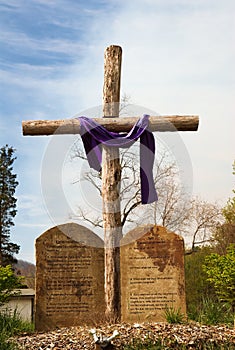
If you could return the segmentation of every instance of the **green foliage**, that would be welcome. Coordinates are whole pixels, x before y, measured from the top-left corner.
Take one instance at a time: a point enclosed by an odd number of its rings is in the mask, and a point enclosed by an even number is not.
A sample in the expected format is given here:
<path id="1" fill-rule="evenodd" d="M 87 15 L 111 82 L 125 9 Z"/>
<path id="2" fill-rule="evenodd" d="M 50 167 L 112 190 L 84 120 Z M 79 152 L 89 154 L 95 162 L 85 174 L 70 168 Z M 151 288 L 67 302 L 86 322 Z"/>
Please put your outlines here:
<path id="1" fill-rule="evenodd" d="M 20 246 L 11 242 L 10 241 L 10 229 L 14 224 L 13 219 L 16 214 L 16 199 L 14 196 L 16 188 L 18 184 L 16 180 L 16 174 L 13 174 L 13 164 L 16 158 L 13 155 L 15 150 L 7 145 L 0 149 L 0 265 L 5 266 L 12 263 L 17 262 L 13 255 L 18 253 Z"/>
<path id="2" fill-rule="evenodd" d="M 168 323 L 173 324 L 180 324 L 184 323 L 185 317 L 186 316 L 182 313 L 180 308 L 176 309 L 173 307 L 166 306 L 164 314 L 166 319 Z"/>
<path id="3" fill-rule="evenodd" d="M 186 293 L 186 300 L 188 317 L 193 320 L 199 321 L 199 315 L 201 314 L 204 307 L 204 303 L 203 302 L 204 298 L 208 298 L 213 301 L 215 299 L 217 303 L 217 298 L 214 289 L 211 285 L 207 279 L 207 275 L 202 266 L 204 265 L 205 259 L 207 255 L 211 254 L 213 248 L 209 247 L 204 247 L 200 248 L 197 248 L 197 251 L 189 255 L 186 254 L 185 259 L 185 271 Z"/>
<path id="4" fill-rule="evenodd" d="M 218 300 L 207 298 L 203 298 L 200 313 L 197 318 L 197 322 L 198 321 L 202 324 L 209 325 L 213 325 L 222 324 L 233 325 L 233 318 L 232 313 L 231 306 L 226 303 L 223 303 Z"/>
<path id="5" fill-rule="evenodd" d="M 13 313 L 13 314 L 7 311 L 0 313 L 0 350 L 18 350 L 18 347 L 15 341 L 11 340 L 9 340 L 9 338 L 15 335 L 20 334 L 25 332 L 29 333 L 33 332 L 34 329 L 33 324 L 30 323 L 22 320 L 16 310 Z"/>
<path id="6" fill-rule="evenodd" d="M 232 307 L 233 311 L 235 308 L 235 245 L 231 244 L 227 250 L 227 255 L 221 255 L 214 253 L 210 254 L 205 260 L 204 270 L 207 273 L 208 279 L 214 286 L 216 292 L 220 300 L 228 302 Z"/>
<path id="7" fill-rule="evenodd" d="M 225 218 L 226 222 L 231 224 L 235 224 L 235 197 L 229 199 L 226 205 L 222 211 L 223 215 Z"/>
<path id="8" fill-rule="evenodd" d="M 17 293 L 16 289 L 21 287 L 22 286 L 21 281 L 22 281 L 22 277 L 16 276 L 10 265 L 5 266 L 7 267 L 0 267 L 0 305 L 4 304 L 4 303 L 8 302 L 9 298 Z"/>
<path id="9" fill-rule="evenodd" d="M 224 217 L 225 217 L 226 223 L 235 224 L 235 197 L 231 198 L 230 198 L 227 203 L 222 212 Z M 234 160 L 233 167 L 233 173 L 235 176 L 235 162 Z M 235 190 L 233 190 L 234 195 L 235 194 Z"/>
<path id="10" fill-rule="evenodd" d="M 224 217 L 225 221 L 223 224 L 218 224 L 214 232 L 213 237 L 216 253 L 222 254 L 226 254 L 226 250 L 229 245 L 230 244 L 235 243 L 235 197 L 228 199 L 226 206 L 223 208 L 222 213 Z M 233 173 L 235 176 L 235 163 L 234 161 L 233 168 Z M 233 190 L 234 195 L 235 194 L 235 190 Z"/>

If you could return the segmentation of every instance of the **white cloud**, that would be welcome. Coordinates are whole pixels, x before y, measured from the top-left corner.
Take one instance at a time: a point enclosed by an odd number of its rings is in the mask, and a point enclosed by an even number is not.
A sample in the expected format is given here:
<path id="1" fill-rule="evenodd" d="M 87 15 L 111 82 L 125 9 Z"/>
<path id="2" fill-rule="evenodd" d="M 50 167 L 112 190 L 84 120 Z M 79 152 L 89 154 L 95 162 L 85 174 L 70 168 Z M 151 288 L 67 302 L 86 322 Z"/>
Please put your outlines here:
<path id="1" fill-rule="evenodd" d="M 57 54 L 62 53 L 67 55 L 76 56 L 79 51 L 83 50 L 83 45 L 72 40 L 63 39 L 52 39 L 48 38 L 38 39 L 32 37 L 22 32 L 13 32 L 1 31 L 0 36 L 0 40 L 4 43 L 14 46 L 15 50 L 19 48 L 23 50 L 31 50 L 34 55 L 37 54 L 42 56 L 43 52 L 47 53 L 52 53 Z"/>

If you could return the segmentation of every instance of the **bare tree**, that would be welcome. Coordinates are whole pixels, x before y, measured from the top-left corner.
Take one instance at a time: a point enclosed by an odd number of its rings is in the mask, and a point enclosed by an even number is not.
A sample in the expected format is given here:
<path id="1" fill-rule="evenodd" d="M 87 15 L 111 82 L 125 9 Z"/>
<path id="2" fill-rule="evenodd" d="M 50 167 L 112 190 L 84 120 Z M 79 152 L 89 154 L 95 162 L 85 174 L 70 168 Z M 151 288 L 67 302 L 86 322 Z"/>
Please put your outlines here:
<path id="1" fill-rule="evenodd" d="M 191 243 L 190 244 L 190 248 L 186 253 L 190 254 L 196 250 L 196 247 L 204 244 L 213 243 L 213 233 L 215 229 L 220 223 L 222 219 L 222 215 L 221 208 L 217 204 L 209 203 L 197 197 L 191 201 L 190 214 L 190 223 L 188 231 L 188 235 L 190 238 Z"/>
<path id="2" fill-rule="evenodd" d="M 213 233 L 215 229 L 222 220 L 221 208 L 217 205 L 198 198 L 191 198 L 187 192 L 183 188 L 180 178 L 180 173 L 176 163 L 164 149 L 160 149 L 155 163 L 154 176 L 155 185 L 158 191 L 159 198 L 157 203 L 146 205 L 141 205 L 140 179 L 139 174 L 138 153 L 138 145 L 134 145 L 129 149 L 121 150 L 120 154 L 120 158 L 122 170 L 122 183 L 120 195 L 122 202 L 122 223 L 124 233 L 139 225 L 151 222 L 155 224 L 165 226 L 171 231 L 177 232 L 183 236 L 188 247 L 187 254 L 194 252 L 197 246 L 211 242 Z M 76 218 L 86 222 L 95 227 L 102 228 L 102 215 L 96 215 L 92 209 L 79 207 Z M 85 172 L 80 180 L 74 181 L 88 181 L 101 197 L 101 174 L 91 169 L 90 171 Z M 72 157 L 86 159 L 82 149 L 82 145 L 77 143 L 72 153 Z"/>
<path id="3" fill-rule="evenodd" d="M 122 210 L 122 224 L 124 233 L 138 225 L 150 222 L 167 227 L 170 230 L 181 234 L 190 245 L 190 251 L 194 251 L 196 246 L 205 243 L 209 240 L 213 227 L 219 222 L 221 210 L 214 204 L 210 204 L 198 198 L 191 199 L 190 193 L 187 192 L 182 184 L 181 175 L 176 161 L 167 149 L 162 145 L 158 145 L 157 157 L 154 168 L 154 180 L 159 199 L 157 203 L 141 205 L 141 195 L 139 169 L 139 162 L 137 161 L 139 156 L 138 149 L 139 151 L 138 141 L 133 146 L 128 149 L 120 149 L 120 160 L 122 171 L 122 179 L 120 195 Z M 89 224 L 96 228 L 102 228 L 102 217 L 101 212 L 96 213 L 93 208 L 79 206 L 77 212 L 76 219 Z M 76 179 L 74 183 L 83 181 L 87 181 L 99 195 L 101 198 L 101 174 L 91 169 L 82 173 L 81 179 Z M 80 137 L 72 149 L 71 156 L 71 160 L 82 159 L 87 160 Z M 124 94 L 120 107 L 121 115 L 125 114 L 126 108 L 129 104 L 130 98 Z"/>
<path id="4" fill-rule="evenodd" d="M 181 185 L 179 173 L 176 162 L 174 161 L 166 150 L 159 148 L 157 158 L 154 170 L 154 179 L 155 185 L 158 190 L 159 199 L 157 204 L 145 205 L 141 206 L 141 195 L 139 169 L 138 154 L 138 143 L 128 149 L 120 150 L 120 159 L 122 170 L 122 181 L 120 195 L 122 206 L 122 226 L 125 227 L 124 231 L 128 230 L 140 224 L 152 222 L 165 226 L 172 230 L 179 231 L 183 231 L 188 214 L 188 198 Z M 87 181 L 93 186 L 94 190 L 101 196 L 101 174 L 91 169 L 83 173 L 81 178 L 73 182 L 76 183 L 80 181 Z M 102 227 L 102 219 L 100 215 L 96 216 L 93 210 L 79 207 L 77 217 L 75 218 L 84 220 L 95 227 Z M 71 158 L 72 160 L 77 158 L 86 159 L 79 139 L 73 149 Z"/>

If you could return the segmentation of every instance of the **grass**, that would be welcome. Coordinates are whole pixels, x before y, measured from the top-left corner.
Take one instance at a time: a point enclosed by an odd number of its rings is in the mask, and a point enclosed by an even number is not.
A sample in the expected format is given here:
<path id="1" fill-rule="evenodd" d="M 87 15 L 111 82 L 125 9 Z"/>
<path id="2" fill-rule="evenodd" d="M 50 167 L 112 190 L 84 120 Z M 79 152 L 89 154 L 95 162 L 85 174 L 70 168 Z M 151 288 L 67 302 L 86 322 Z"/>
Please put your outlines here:
<path id="1" fill-rule="evenodd" d="M 201 309 L 198 316 L 198 321 L 202 324 L 210 325 L 225 324 L 232 326 L 233 324 L 233 314 L 231 308 L 228 304 L 220 302 L 219 299 L 217 302 L 208 298 L 203 298 L 202 305 Z"/>
<path id="2" fill-rule="evenodd" d="M 171 324 L 180 324 L 184 323 L 185 319 L 185 315 L 182 313 L 180 308 L 176 309 L 173 307 L 166 306 L 164 314 L 167 322 Z"/>
<path id="3" fill-rule="evenodd" d="M 9 340 L 9 338 L 15 335 L 26 332 L 29 333 L 33 332 L 33 325 L 29 322 L 23 321 L 20 317 L 16 309 L 12 314 L 10 311 L 5 311 L 1 313 L 0 314 L 0 350 L 17 350 L 18 348 L 17 344 L 12 340 Z"/>
<path id="4" fill-rule="evenodd" d="M 13 313 L 9 311 L 5 311 L 2 313 L 0 313 L 0 331 L 10 336 L 13 336 L 17 334 L 25 332 L 29 333 L 33 332 L 34 329 L 33 324 L 27 321 L 23 321 L 20 317 L 17 311 L 16 309 Z"/>

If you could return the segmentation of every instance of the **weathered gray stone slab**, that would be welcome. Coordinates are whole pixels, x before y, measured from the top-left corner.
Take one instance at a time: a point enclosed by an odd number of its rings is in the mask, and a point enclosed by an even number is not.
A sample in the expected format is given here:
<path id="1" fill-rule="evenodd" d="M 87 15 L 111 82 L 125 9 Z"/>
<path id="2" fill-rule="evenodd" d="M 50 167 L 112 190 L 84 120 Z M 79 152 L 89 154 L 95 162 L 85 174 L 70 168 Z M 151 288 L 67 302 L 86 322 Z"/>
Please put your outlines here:
<path id="1" fill-rule="evenodd" d="M 121 305 L 122 321 L 129 322 L 138 322 L 153 321 L 158 322 L 165 321 L 165 313 L 166 307 L 175 309 L 176 310 L 180 309 L 182 313 L 186 313 L 185 291 L 184 268 L 184 243 L 182 237 L 174 233 L 167 231 L 165 227 L 148 225 L 136 228 L 128 233 L 121 241 Z"/>
<path id="2" fill-rule="evenodd" d="M 105 310 L 104 301 L 104 258 L 103 241 L 90 230 L 74 223 L 65 224 L 57 226 L 43 233 L 36 241 L 36 294 L 35 317 L 35 325 L 37 330 L 47 330 L 57 327 L 87 324 L 94 324 L 98 321 L 102 320 Z"/>

